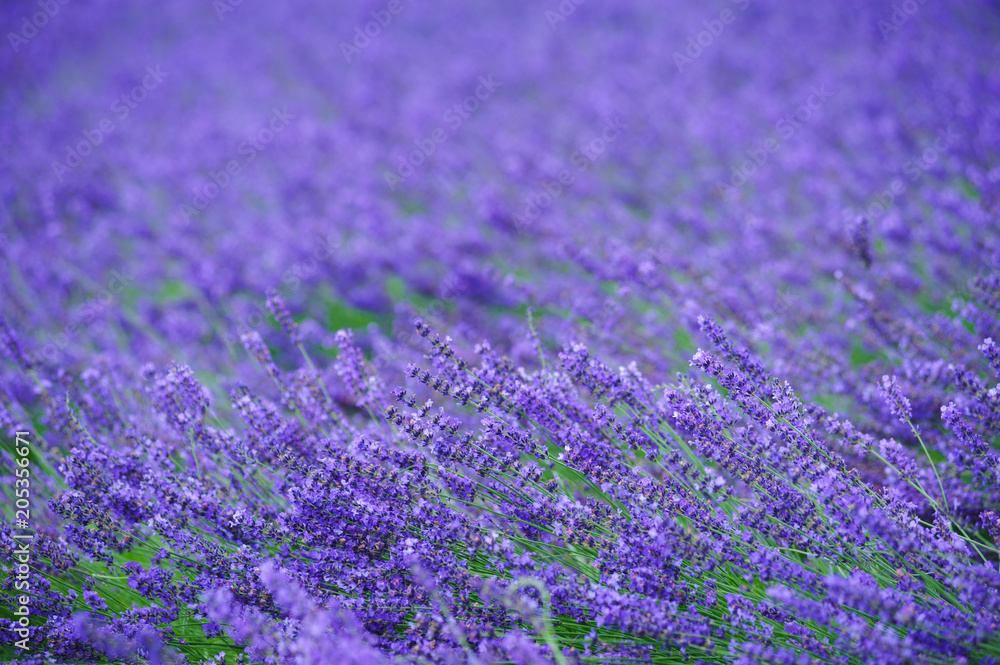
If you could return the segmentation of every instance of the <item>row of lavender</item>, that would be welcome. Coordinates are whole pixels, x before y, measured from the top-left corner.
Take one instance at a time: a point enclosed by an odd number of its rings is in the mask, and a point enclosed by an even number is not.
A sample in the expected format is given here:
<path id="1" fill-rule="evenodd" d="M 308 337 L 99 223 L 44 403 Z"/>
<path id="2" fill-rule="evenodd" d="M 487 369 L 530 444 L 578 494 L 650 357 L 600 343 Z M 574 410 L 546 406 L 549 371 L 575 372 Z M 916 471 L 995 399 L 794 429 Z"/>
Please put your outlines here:
<path id="1" fill-rule="evenodd" d="M 436 5 L 170 2 L 150 12 L 109 0 L 87 3 L 3 9 L 3 24 L 17 27 L 3 58 L 3 140 L 2 227 L 0 426 L 37 437 L 31 650 L 0 653 L 45 662 L 137 660 L 152 662 L 676 662 L 994 662 L 1000 655 L 998 396 L 1000 321 L 1000 17 L 986 2 L 803 5 L 767 0 L 674 4 Z M 2 650 L 17 640 L 15 577 L 3 575 Z M 6 513 L 14 503 L 15 457 L 1 455 Z M 0 547 L 8 571 L 17 566 L 10 524 Z"/>
<path id="2" fill-rule="evenodd" d="M 415 387 L 387 391 L 348 333 L 337 334 L 340 355 L 334 366 L 359 407 L 386 407 L 360 425 L 330 398 L 306 351 L 297 370 L 281 371 L 258 335 L 245 334 L 243 344 L 276 384 L 279 402 L 242 387 L 232 390 L 229 407 L 244 422 L 240 433 L 226 426 L 192 370 L 182 365 L 133 377 L 113 363 L 53 382 L 40 378 L 8 331 L 6 343 L 36 382 L 35 397 L 47 404 L 42 418 L 68 450 L 45 446 L 61 473 L 48 480 L 55 527 L 40 529 L 32 585 L 45 590 L 32 609 L 47 620 L 31 630 L 32 646 L 67 662 L 138 655 L 149 662 L 202 661 L 355 662 L 548 662 L 676 661 L 686 656 L 753 662 L 956 662 L 999 653 L 996 548 L 974 535 L 981 524 L 1000 538 L 1000 519 L 982 506 L 998 504 L 996 474 L 1000 458 L 976 431 L 997 416 L 984 396 L 966 392 L 942 410 L 951 432 L 926 438 L 949 449 L 948 463 L 930 467 L 891 438 L 879 440 L 814 404 L 806 404 L 708 320 L 701 323 L 716 352 L 698 351 L 691 364 L 717 381 L 718 389 L 692 375 L 655 387 L 633 366 L 615 373 L 576 344 L 564 349 L 553 367 L 525 372 L 484 343 L 473 366 L 422 321 L 415 326 L 427 343 L 428 362 L 407 368 Z M 907 397 L 887 377 L 880 391 L 887 407 L 924 444 Z M 415 403 L 421 384 L 436 392 L 449 409 Z M 294 338 L 299 333 L 276 297 L 270 302 Z M 1000 373 L 998 348 L 989 342 L 982 348 Z"/>

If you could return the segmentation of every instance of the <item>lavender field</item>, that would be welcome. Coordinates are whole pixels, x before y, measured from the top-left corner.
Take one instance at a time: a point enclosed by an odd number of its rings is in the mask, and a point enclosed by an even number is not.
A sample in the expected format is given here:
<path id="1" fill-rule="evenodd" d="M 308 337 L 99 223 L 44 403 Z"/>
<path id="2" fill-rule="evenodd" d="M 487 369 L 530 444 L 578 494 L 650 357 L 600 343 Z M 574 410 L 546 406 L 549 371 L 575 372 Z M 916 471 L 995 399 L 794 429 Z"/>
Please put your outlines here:
<path id="1" fill-rule="evenodd" d="M 1 3 L 0 71 L 0 663 L 579 665 L 608 663 L 1000 664 L 1000 3 L 984 0 L 581 0 L 499 1 L 26 0 Z"/>

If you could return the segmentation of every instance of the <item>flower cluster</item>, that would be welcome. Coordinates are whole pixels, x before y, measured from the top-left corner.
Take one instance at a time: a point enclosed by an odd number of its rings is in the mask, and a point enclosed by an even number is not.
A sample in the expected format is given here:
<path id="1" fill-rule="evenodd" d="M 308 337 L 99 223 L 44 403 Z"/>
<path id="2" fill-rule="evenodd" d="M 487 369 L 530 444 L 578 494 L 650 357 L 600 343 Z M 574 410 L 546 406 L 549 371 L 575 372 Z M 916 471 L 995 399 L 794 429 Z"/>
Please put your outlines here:
<path id="1" fill-rule="evenodd" d="M 410 11 L 404 4 L 198 2 L 178 0 L 137 11 L 122 0 L 101 0 L 57 16 L 0 8 L 17 46 L 0 58 L 6 81 L 0 139 L 18 163 L 0 165 L 0 494 L 0 661 L 35 663 L 363 664 L 820 663 L 1000 663 L 1000 290 L 1000 64 L 995 13 L 981 2 L 927 3 L 901 19 L 889 39 L 878 26 L 886 13 L 861 0 L 804 6 L 785 0 L 734 0 L 732 10 L 641 0 L 548 8 L 520 0 L 475 10 L 451 0 Z M 20 574 L 14 511 L 19 468 L 5 441 L 31 430 L 31 566 Z M 837 93 L 816 107 L 802 102 L 827 87 Z M 30 606 L 26 628 L 13 612 Z"/>

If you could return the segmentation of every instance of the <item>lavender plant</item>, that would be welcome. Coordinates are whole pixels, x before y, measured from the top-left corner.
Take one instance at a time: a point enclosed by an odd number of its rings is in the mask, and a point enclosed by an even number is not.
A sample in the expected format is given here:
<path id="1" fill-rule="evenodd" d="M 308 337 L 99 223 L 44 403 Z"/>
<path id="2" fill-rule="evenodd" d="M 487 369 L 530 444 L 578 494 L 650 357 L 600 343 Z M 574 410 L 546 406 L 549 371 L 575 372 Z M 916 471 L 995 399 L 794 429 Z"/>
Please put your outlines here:
<path id="1" fill-rule="evenodd" d="M 2 51 L 0 198 L 0 494 L 0 661 L 27 663 L 833 663 L 1000 663 L 1000 165 L 1000 14 L 987 3 L 782 2 L 552 4 L 248 3 L 177 0 L 142 9 L 120 0 L 1 8 L 11 50 Z M 30 467 L 30 529 L 16 517 L 20 458 Z M 30 455 L 6 444 L 28 431 Z"/>

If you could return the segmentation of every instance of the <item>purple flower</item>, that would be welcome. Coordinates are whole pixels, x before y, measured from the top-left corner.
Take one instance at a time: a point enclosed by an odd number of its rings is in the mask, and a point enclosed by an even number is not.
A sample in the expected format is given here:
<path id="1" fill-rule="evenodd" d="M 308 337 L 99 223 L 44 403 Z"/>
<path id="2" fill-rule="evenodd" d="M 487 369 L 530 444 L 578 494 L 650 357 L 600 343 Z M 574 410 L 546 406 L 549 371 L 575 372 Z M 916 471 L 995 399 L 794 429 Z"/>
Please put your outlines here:
<path id="1" fill-rule="evenodd" d="M 904 395 L 899 387 L 895 376 L 884 375 L 878 388 L 882 398 L 892 414 L 897 417 L 900 421 L 905 423 L 909 422 L 912 417 L 911 405 L 909 399 Z"/>
<path id="2" fill-rule="evenodd" d="M 267 289 L 267 306 L 284 330 L 289 336 L 293 344 L 299 344 L 302 340 L 297 324 L 293 321 L 285 303 L 281 296 L 272 288 Z"/>

